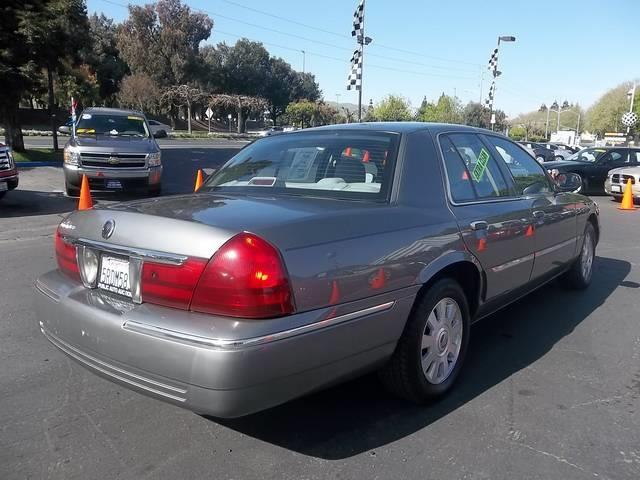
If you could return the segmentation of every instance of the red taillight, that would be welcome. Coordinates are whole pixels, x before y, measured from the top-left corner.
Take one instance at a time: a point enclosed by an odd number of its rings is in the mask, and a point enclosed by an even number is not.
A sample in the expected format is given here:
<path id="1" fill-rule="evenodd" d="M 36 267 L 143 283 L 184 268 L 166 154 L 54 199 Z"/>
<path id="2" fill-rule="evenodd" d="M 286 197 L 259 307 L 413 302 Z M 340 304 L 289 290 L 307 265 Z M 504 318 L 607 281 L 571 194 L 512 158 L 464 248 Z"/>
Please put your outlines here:
<path id="1" fill-rule="evenodd" d="M 181 265 L 171 265 L 145 262 L 142 269 L 141 280 L 141 294 L 142 301 L 160 305 L 188 310 L 194 290 L 207 264 L 207 260 L 190 258 Z"/>
<path id="2" fill-rule="evenodd" d="M 196 287 L 191 304 L 191 311 L 247 318 L 271 318 L 291 314 L 294 310 L 292 296 L 287 273 L 278 251 L 266 241 L 252 234 L 243 233 L 234 237 L 221 247 L 209 262 Z"/>
<path id="3" fill-rule="evenodd" d="M 55 249 L 57 262 L 59 270 L 76 280 L 80 280 L 80 273 L 76 256 L 76 247 L 64 240 L 59 231 L 56 231 L 55 238 Z"/>

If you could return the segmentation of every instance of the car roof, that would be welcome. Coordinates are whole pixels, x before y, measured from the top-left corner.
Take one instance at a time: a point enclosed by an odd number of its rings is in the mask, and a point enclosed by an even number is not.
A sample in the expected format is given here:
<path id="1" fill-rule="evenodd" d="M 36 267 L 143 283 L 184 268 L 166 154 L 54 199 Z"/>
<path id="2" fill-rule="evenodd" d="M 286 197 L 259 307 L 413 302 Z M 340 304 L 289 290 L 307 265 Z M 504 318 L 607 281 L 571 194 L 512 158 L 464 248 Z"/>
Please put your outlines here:
<path id="1" fill-rule="evenodd" d="M 398 133 L 411 133 L 422 130 L 427 130 L 435 135 L 444 132 L 469 132 L 495 134 L 500 135 L 496 132 L 492 132 L 488 130 L 470 126 L 457 124 L 436 123 L 424 122 L 374 122 L 368 123 L 350 123 L 346 124 L 330 125 L 301 130 L 305 132 L 313 131 L 342 130 L 351 130 L 372 131 Z"/>
<path id="2" fill-rule="evenodd" d="M 100 114 L 107 114 L 120 116 L 133 115 L 140 115 L 145 116 L 142 112 L 134 110 L 102 107 L 88 107 L 83 110 L 83 113 Z"/>

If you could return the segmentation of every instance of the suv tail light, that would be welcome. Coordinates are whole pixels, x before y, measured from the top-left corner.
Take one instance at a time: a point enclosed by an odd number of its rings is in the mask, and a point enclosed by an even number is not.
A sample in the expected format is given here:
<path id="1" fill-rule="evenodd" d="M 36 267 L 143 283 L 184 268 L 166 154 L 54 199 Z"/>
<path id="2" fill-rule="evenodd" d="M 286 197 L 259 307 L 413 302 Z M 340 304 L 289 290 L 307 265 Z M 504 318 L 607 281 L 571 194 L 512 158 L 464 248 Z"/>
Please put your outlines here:
<path id="1" fill-rule="evenodd" d="M 246 318 L 271 318 L 289 314 L 294 311 L 293 300 L 287 272 L 281 257 L 277 249 L 264 240 L 250 233 L 243 233 L 235 236 L 222 246 L 210 260 L 201 276 L 194 293 L 190 309 L 199 312 Z"/>
<path id="2" fill-rule="evenodd" d="M 56 258 L 59 270 L 74 279 L 80 281 L 80 273 L 77 260 L 76 247 L 73 245 L 65 241 L 59 231 L 56 231 L 55 238 L 55 246 Z"/>

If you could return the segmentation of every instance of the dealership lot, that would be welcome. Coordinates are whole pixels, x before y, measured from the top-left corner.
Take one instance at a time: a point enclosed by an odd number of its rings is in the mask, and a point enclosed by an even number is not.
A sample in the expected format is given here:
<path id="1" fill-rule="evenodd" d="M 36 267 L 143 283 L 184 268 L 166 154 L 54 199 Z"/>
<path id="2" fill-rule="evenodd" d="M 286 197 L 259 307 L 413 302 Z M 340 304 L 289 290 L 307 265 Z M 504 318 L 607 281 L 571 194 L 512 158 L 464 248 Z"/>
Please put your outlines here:
<path id="1" fill-rule="evenodd" d="M 62 174 L 59 168 L 45 167 L 21 171 L 21 186 L 0 203 L 0 377 L 0 478 L 364 478 L 638 478 L 640 474 L 640 330 L 637 312 L 640 307 L 639 212 L 620 212 L 608 197 L 596 197 L 601 207 L 602 237 L 592 286 L 585 292 L 566 292 L 554 283 L 474 327 L 470 358 L 457 388 L 448 397 L 429 407 L 416 407 L 387 395 L 372 375 L 247 418 L 223 422 L 207 419 L 121 388 L 91 374 L 54 349 L 40 333 L 33 312 L 33 282 L 38 274 L 54 268 L 52 233 L 63 215 L 76 205 L 62 194 Z M 240 145 L 222 141 L 214 146 L 184 143 L 164 150 L 165 194 L 190 192 L 197 169 L 220 166 Z M 102 193 L 97 202 L 113 202 L 118 196 Z"/>

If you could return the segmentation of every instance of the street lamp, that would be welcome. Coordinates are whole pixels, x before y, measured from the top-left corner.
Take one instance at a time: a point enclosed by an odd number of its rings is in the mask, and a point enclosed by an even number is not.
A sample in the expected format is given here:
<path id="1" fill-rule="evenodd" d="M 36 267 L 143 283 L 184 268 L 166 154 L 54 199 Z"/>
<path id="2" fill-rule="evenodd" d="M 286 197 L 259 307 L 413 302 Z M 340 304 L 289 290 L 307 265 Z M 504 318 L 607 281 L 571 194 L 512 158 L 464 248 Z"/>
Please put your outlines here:
<path id="1" fill-rule="evenodd" d="M 306 52 L 305 50 L 301 50 L 301 52 L 303 56 L 302 72 L 304 75 L 305 71 L 306 57 Z"/>
<path id="2" fill-rule="evenodd" d="M 496 121 L 495 120 L 495 115 L 493 109 L 493 104 L 495 101 L 495 87 L 494 85 L 493 94 L 493 98 L 491 102 L 491 106 L 490 119 L 492 132 L 494 130 Z M 496 52 L 498 51 L 501 42 L 516 42 L 516 36 L 498 36 L 498 42 Z M 496 78 L 502 74 L 502 72 L 497 70 L 498 65 L 497 64 L 497 57 L 496 62 L 493 73 L 494 79 L 494 83 Z"/>

